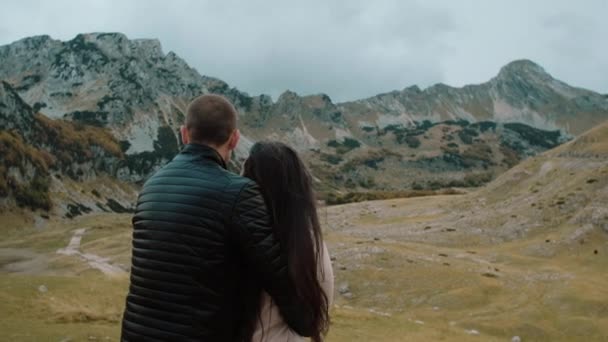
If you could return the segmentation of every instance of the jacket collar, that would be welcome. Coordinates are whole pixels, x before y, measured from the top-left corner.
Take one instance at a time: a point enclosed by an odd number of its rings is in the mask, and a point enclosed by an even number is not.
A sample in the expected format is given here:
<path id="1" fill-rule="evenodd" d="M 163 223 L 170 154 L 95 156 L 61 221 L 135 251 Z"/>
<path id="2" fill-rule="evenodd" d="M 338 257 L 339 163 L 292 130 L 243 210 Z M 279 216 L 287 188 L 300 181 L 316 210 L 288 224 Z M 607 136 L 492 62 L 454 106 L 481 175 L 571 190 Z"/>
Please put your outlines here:
<path id="1" fill-rule="evenodd" d="M 226 163 L 219 153 L 213 148 L 209 146 L 200 144 L 188 144 L 183 147 L 181 154 L 189 154 L 195 157 L 200 157 L 211 160 L 211 161 L 215 162 L 225 169 L 227 169 Z"/>

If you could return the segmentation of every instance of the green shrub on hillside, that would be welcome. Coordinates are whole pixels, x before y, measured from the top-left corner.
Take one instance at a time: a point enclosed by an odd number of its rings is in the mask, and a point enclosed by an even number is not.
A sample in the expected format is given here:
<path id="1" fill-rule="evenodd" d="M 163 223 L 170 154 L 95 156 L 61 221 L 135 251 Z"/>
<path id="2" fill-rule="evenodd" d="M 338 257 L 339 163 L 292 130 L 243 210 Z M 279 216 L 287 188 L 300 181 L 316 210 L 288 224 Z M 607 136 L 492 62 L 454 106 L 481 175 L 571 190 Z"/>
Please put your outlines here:
<path id="1" fill-rule="evenodd" d="M 176 137 L 171 127 L 167 126 L 162 126 L 158 128 L 157 136 L 157 140 L 155 140 L 153 144 L 155 152 L 160 156 L 164 158 L 169 159 L 173 158 L 179 149 Z"/>
<path id="2" fill-rule="evenodd" d="M 361 144 L 358 140 L 347 137 L 341 142 L 336 141 L 338 140 L 330 140 L 327 144 L 328 148 L 329 147 L 335 148 L 337 154 L 345 154 L 361 146 Z"/>
<path id="3" fill-rule="evenodd" d="M 485 132 L 489 130 L 495 131 L 497 126 L 498 125 L 494 122 L 488 121 L 482 121 L 480 122 L 474 123 L 469 126 L 472 128 L 478 128 L 481 132 Z"/>
<path id="4" fill-rule="evenodd" d="M 370 189 L 376 186 L 376 183 L 373 177 L 367 177 L 367 178 L 359 180 L 358 182 L 359 186 L 363 188 Z"/>
<path id="5" fill-rule="evenodd" d="M 476 143 L 463 151 L 462 155 L 463 159 L 475 160 L 479 160 L 485 164 L 492 164 L 492 149 L 488 145 L 480 143 Z"/>
<path id="6" fill-rule="evenodd" d="M 25 143 L 22 137 L 17 133 L 4 131 L 0 131 L 0 161 L 3 166 L 8 167 L 14 166 L 15 167 L 22 168 L 24 162 L 27 160 L 37 169 L 41 170 L 43 172 L 47 172 L 49 168 L 53 166 L 55 158 L 45 151 L 37 149 Z"/>
<path id="7" fill-rule="evenodd" d="M 479 136 L 479 134 L 476 130 L 468 128 L 461 129 L 463 130 L 458 131 L 458 135 L 463 143 L 468 145 L 473 144 L 473 141 L 475 137 Z"/>
<path id="8" fill-rule="evenodd" d="M 335 205 L 360 202 L 376 200 L 385 200 L 399 198 L 406 198 L 428 196 L 442 194 L 440 195 L 460 194 L 460 192 L 452 189 L 447 189 L 440 191 L 419 190 L 417 191 L 387 191 L 365 192 L 348 192 L 344 194 L 334 193 L 334 192 L 326 194 L 325 200 L 327 205 Z"/>
<path id="9" fill-rule="evenodd" d="M 421 144 L 420 140 L 417 137 L 413 136 L 407 136 L 405 139 L 406 144 L 411 148 L 418 148 Z"/>
<path id="10" fill-rule="evenodd" d="M 491 172 L 483 172 L 479 173 L 475 173 L 469 174 L 465 176 L 463 182 L 464 180 L 465 187 L 478 187 L 486 184 L 493 180 L 494 176 L 495 175 Z"/>
<path id="11" fill-rule="evenodd" d="M 425 131 L 428 131 L 428 129 L 432 128 L 435 124 L 428 120 L 424 120 L 424 121 L 415 123 L 418 129 Z"/>
<path id="12" fill-rule="evenodd" d="M 100 127 L 104 126 L 107 122 L 109 113 L 105 111 L 100 111 L 96 112 L 92 111 L 75 111 L 65 116 L 71 117 L 74 122 Z"/>
<path id="13" fill-rule="evenodd" d="M 24 185 L 16 185 L 14 194 L 17 204 L 21 207 L 28 207 L 33 210 L 42 209 L 47 211 L 51 209 L 52 204 L 49 193 L 50 179 L 46 176 L 36 175 L 30 184 Z"/>
<path id="14" fill-rule="evenodd" d="M 504 157 L 503 159 L 503 163 L 505 163 L 508 167 L 512 167 L 518 164 L 521 159 L 517 152 L 508 146 L 504 145 L 501 145 L 500 150 Z"/>
<path id="15" fill-rule="evenodd" d="M 377 130 L 377 128 L 368 126 L 365 126 L 361 128 L 361 130 L 367 133 L 370 133 L 376 130 Z"/>
<path id="16" fill-rule="evenodd" d="M 420 146 L 420 140 L 416 137 L 424 134 L 428 128 L 433 126 L 426 120 L 422 125 L 416 124 L 416 127 L 410 127 L 402 125 L 389 125 L 384 128 L 378 132 L 378 136 L 383 136 L 390 132 L 394 135 L 395 139 L 398 144 L 407 144 L 411 148 L 416 148 Z"/>
<path id="17" fill-rule="evenodd" d="M 424 182 L 412 182 L 412 190 L 436 191 L 442 189 L 460 188 L 479 187 L 488 183 L 494 179 L 494 174 L 488 170 L 487 172 L 469 173 L 462 179 L 455 179 L 449 180 L 437 179 Z"/>
<path id="18" fill-rule="evenodd" d="M 343 158 L 337 155 L 323 153 L 319 156 L 321 160 L 333 165 L 337 165 L 341 163 L 343 160 Z"/>
<path id="19" fill-rule="evenodd" d="M 505 128 L 513 131 L 518 133 L 523 139 L 527 140 L 530 144 L 543 147 L 549 149 L 554 147 L 560 144 L 561 133 L 559 130 L 553 131 L 549 131 L 543 130 L 519 123 L 508 123 L 503 125 Z"/>

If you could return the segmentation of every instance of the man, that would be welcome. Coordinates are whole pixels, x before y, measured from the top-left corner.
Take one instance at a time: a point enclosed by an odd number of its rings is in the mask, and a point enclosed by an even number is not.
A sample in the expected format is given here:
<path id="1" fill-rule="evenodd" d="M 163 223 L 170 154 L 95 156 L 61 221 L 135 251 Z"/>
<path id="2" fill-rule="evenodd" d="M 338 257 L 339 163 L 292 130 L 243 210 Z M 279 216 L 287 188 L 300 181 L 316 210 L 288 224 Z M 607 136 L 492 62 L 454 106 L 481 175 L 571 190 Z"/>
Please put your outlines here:
<path id="1" fill-rule="evenodd" d="M 133 218 L 133 247 L 131 280 L 122 327 L 122 341 L 239 341 L 243 333 L 244 303 L 252 298 L 244 298 L 249 286 L 261 286 L 273 297 L 286 321 L 294 331 L 303 336 L 310 336 L 311 325 L 306 304 L 298 302 L 287 273 L 286 261 L 270 225 L 263 199 L 256 184 L 252 181 L 227 171 L 226 165 L 239 141 L 236 110 L 225 98 L 215 95 L 204 95 L 192 101 L 187 111 L 186 123 L 181 132 L 185 147 L 175 158 L 146 182 L 139 196 L 136 212 Z M 245 283 L 250 279 L 244 273 L 257 275 L 257 284 Z"/>

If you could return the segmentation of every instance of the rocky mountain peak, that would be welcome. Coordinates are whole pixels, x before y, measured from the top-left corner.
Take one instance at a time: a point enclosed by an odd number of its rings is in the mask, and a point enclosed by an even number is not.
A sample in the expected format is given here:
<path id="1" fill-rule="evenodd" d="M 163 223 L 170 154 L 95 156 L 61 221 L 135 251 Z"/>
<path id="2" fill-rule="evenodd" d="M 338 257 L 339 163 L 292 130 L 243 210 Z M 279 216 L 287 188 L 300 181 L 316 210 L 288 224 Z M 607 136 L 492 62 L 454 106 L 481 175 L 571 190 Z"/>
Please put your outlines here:
<path id="1" fill-rule="evenodd" d="M 38 49 L 44 46 L 46 46 L 59 41 L 53 39 L 48 35 L 41 35 L 37 36 L 34 36 L 21 39 L 9 45 L 16 51 L 23 50 L 29 50 Z"/>
<path id="2" fill-rule="evenodd" d="M 298 93 L 288 90 L 281 94 L 277 100 L 276 105 L 288 105 L 301 104 L 307 107 L 312 108 L 319 108 L 333 107 L 335 106 L 331 99 L 327 94 L 321 93 L 303 96 L 296 94 Z"/>
<path id="3" fill-rule="evenodd" d="M 524 59 L 520 59 L 512 62 L 502 67 L 498 75 L 498 78 L 511 78 L 516 76 L 519 77 L 530 78 L 542 80 L 553 79 L 550 74 L 547 73 L 544 68 L 534 62 L 530 60 Z"/>
<path id="4" fill-rule="evenodd" d="M 277 104 L 280 103 L 291 102 L 300 98 L 300 97 L 297 93 L 290 90 L 286 90 L 281 94 L 277 100 Z"/>
<path id="5" fill-rule="evenodd" d="M 403 89 L 403 92 L 408 93 L 420 93 L 422 90 L 416 85 L 411 85 L 413 86 L 409 86 Z"/>

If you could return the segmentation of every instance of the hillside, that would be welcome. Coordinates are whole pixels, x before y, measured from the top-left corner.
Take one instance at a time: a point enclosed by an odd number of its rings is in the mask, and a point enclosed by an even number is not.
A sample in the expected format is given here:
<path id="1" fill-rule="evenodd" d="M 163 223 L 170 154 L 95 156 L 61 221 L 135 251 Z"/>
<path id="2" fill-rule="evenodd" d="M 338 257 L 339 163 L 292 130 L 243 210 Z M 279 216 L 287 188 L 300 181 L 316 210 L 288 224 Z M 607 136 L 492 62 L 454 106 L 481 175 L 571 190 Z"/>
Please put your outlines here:
<path id="1" fill-rule="evenodd" d="M 606 272 L 608 248 L 608 148 L 607 122 L 571 142 L 525 161 L 486 186 L 468 194 L 369 202 L 321 208 L 320 216 L 336 275 L 336 302 L 332 310 L 332 322 L 328 341 L 508 341 L 518 337 L 523 341 L 604 341 L 608 333 L 608 276 Z M 53 218 L 41 227 L 10 225 L 0 240 L 0 286 L 3 302 L 0 312 L 6 319 L 0 322 L 0 328 L 8 340 L 35 341 L 42 339 L 117 340 L 128 280 L 130 241 L 130 215 L 96 214 L 69 220 Z M 71 254 L 65 252 L 73 236 L 82 238 Z"/>
<path id="2" fill-rule="evenodd" d="M 108 211 L 125 212 L 130 208 L 135 197 L 135 186 L 123 183 L 115 179 L 115 175 L 126 166 L 124 154 L 115 138 L 102 128 L 84 125 L 64 120 L 52 120 L 36 112 L 24 102 L 9 84 L 1 82 L 0 89 L 0 211 L 22 211 L 18 208 L 47 212 L 40 215 L 48 217 L 49 211 L 56 215 L 72 217 L 92 211 Z"/>
<path id="3" fill-rule="evenodd" d="M 478 338 L 490 341 L 504 341 L 518 335 L 524 341 L 567 341 L 576 340 L 603 341 L 607 335 L 608 293 L 603 285 L 608 279 L 605 272 L 608 249 L 608 131 L 608 121 L 571 142 L 532 158 L 513 168 L 485 187 L 467 195 L 371 202 L 329 208 L 327 219 L 338 278 L 348 286 L 348 295 L 339 297 L 339 318 L 357 321 L 343 326 L 373 341 L 416 339 L 457 341 Z M 364 318 L 363 308 L 367 308 L 373 318 Z M 341 331 L 337 335 L 347 340 L 348 333 Z M 375 323 L 365 324 L 370 319 Z"/>
<path id="4" fill-rule="evenodd" d="M 316 187 L 324 197 L 345 195 L 348 191 L 363 192 L 417 190 L 432 190 L 451 187 L 475 187 L 487 183 L 521 161 L 560 144 L 608 117 L 608 97 L 572 86 L 557 80 L 531 61 L 515 61 L 502 68 L 496 77 L 486 83 L 456 88 L 440 84 L 421 90 L 415 86 L 357 101 L 336 104 L 325 94 L 302 96 L 287 90 L 275 101 L 266 95 L 250 96 L 218 79 L 202 75 L 173 52 L 164 53 L 158 40 L 140 39 L 130 40 L 121 33 L 82 33 L 68 41 L 55 40 L 47 36 L 31 37 L 0 47 L 0 76 L 16 101 L 24 105 L 6 112 L 22 126 L 16 127 L 8 120 L 0 121 L 0 131 L 22 134 L 26 145 L 33 123 L 31 112 L 47 125 L 66 127 L 69 123 L 104 136 L 104 147 L 94 152 L 90 163 L 79 160 L 75 165 L 54 167 L 60 177 L 66 172 L 75 173 L 68 178 L 81 179 L 79 172 L 95 176 L 97 169 L 121 182 L 140 184 L 152 173 L 173 157 L 179 148 L 178 126 L 183 123 L 187 103 L 195 96 L 206 93 L 219 93 L 231 99 L 239 109 L 243 138 L 231 167 L 237 169 L 254 141 L 265 139 L 281 140 L 299 149 L 310 166 L 317 180 Z M 50 140 L 44 148 L 48 153 L 62 148 Z M 111 151 L 106 159 L 98 154 L 100 150 Z M 10 101 L 0 105 L 11 109 Z"/>
<path id="5" fill-rule="evenodd" d="M 551 240 L 553 244 L 543 244 L 540 248 L 547 250 L 570 246 L 586 235 L 602 231 L 608 232 L 608 211 L 603 204 L 608 203 L 608 120 L 602 124 L 568 143 L 522 162 L 479 190 L 429 209 L 429 213 L 435 223 L 428 228 L 426 223 L 422 222 L 414 229 L 408 230 L 407 240 L 425 242 L 432 241 L 448 245 L 472 245 L 494 243 L 503 243 L 524 238 L 531 238 L 546 235 L 555 235 Z M 335 229 L 349 229 L 350 233 L 369 235 L 382 233 L 389 237 L 396 234 L 402 237 L 405 232 L 400 229 L 399 220 L 392 215 L 399 215 L 400 210 L 387 208 L 383 210 L 373 210 L 382 213 L 380 219 L 385 223 L 396 219 L 396 224 L 384 224 L 379 231 L 350 229 L 347 221 Z M 454 226 L 459 226 L 457 230 L 450 230 Z M 374 202 L 370 202 L 366 207 L 373 206 Z M 405 211 L 406 216 L 413 214 Z M 415 213 L 422 216 L 427 214 Z"/>

